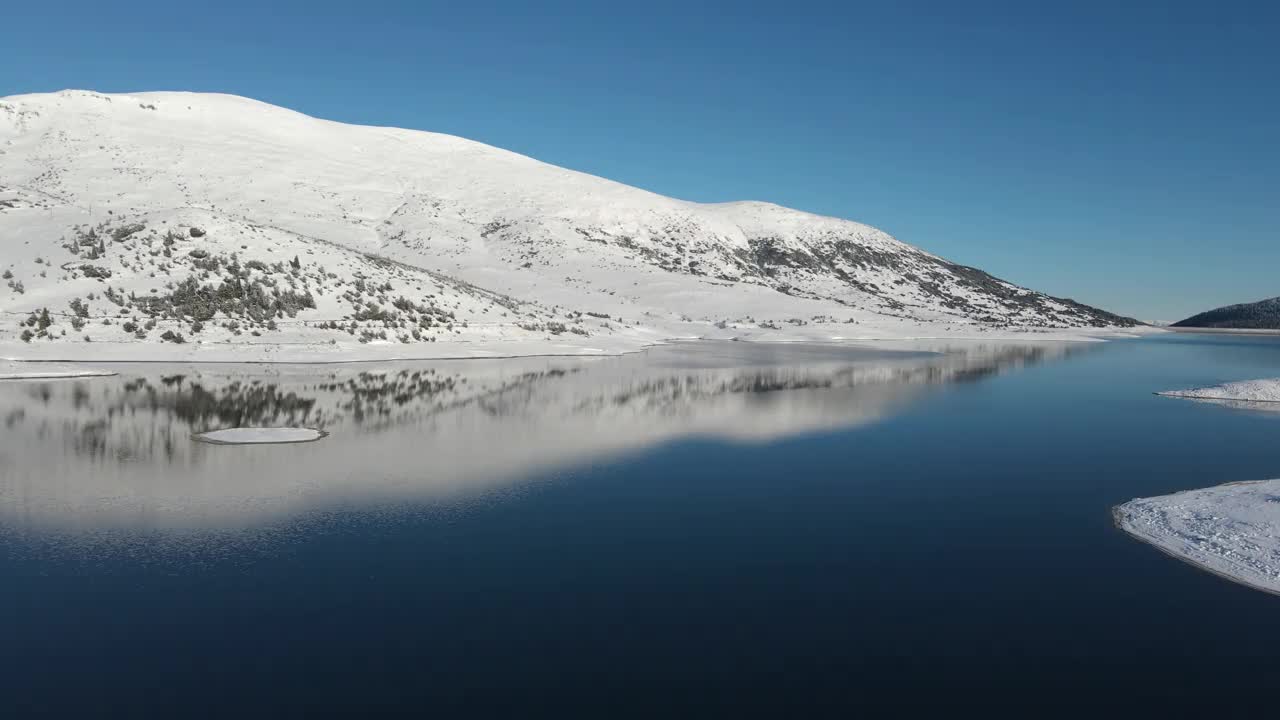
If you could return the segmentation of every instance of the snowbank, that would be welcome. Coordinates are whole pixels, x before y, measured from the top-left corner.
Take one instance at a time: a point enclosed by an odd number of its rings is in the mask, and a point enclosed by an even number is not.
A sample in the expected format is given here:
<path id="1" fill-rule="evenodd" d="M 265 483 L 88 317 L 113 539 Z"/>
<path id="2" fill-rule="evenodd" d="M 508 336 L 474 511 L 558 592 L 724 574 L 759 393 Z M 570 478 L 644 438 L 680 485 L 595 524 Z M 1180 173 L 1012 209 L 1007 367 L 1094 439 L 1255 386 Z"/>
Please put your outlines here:
<path id="1" fill-rule="evenodd" d="M 1236 483 L 1152 498 L 1136 499 L 1116 507 L 1113 512 L 1117 526 L 1134 537 L 1193 565 L 1249 587 L 1280 595 L 1280 479 L 1258 482 Z"/>

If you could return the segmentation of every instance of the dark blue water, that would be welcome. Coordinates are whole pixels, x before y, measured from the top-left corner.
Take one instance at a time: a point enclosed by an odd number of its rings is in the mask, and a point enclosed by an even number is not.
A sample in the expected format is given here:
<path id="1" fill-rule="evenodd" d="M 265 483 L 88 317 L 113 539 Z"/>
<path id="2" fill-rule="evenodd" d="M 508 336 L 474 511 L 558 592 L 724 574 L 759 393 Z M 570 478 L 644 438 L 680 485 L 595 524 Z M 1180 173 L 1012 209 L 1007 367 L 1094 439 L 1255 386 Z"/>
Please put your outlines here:
<path id="1" fill-rule="evenodd" d="M 994 714 L 1042 715 L 1069 710 L 1103 715 L 1131 705 L 1148 713 L 1232 708 L 1269 702 L 1280 684 L 1280 598 L 1236 586 L 1164 556 L 1113 529 L 1108 509 L 1129 499 L 1241 480 L 1280 477 L 1280 417 L 1155 397 L 1152 391 L 1280 375 L 1280 340 L 1180 335 L 1172 338 L 1121 342 L 978 380 L 942 385 L 871 424 L 744 443 L 698 435 L 596 456 L 482 495 L 416 503 L 367 501 L 301 513 L 265 541 L 189 546 L 145 534 L 124 550 L 99 543 L 58 545 L 24 524 L 0 548 L 0 716 L 278 716 L 326 712 L 355 715 L 388 711 L 422 715 L 829 714 L 982 708 Z"/>

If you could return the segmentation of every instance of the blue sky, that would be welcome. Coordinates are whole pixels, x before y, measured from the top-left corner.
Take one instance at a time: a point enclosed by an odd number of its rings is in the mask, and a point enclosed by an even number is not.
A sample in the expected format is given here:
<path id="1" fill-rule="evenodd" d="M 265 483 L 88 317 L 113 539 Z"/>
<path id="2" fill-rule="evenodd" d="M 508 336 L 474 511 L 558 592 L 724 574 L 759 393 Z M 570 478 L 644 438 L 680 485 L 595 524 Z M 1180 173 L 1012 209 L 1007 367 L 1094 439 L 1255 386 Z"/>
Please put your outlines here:
<path id="1" fill-rule="evenodd" d="M 875 224 L 905 241 L 1029 286 L 1146 319 L 1171 320 L 1222 304 L 1280 295 L 1280 83 L 1280 12 L 1267 3 L 985 2 L 587 3 L 549 2 L 223 2 L 206 5 L 146 1 L 14 3 L 4 9 L 0 95 L 75 87 L 111 91 L 188 89 L 242 94 L 336 120 L 450 132 L 677 197 L 707 201 L 757 199 Z"/>

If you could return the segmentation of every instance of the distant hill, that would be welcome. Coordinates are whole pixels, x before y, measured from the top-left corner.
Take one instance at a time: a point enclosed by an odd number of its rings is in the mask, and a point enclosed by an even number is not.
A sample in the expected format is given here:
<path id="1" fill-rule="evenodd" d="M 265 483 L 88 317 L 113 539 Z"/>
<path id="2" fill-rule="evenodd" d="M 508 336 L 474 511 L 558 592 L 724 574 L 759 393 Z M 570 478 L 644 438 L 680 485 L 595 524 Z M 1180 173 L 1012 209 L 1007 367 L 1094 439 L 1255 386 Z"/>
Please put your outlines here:
<path id="1" fill-rule="evenodd" d="M 1256 302 L 1232 305 L 1211 310 L 1174 323 L 1174 327 L 1229 328 L 1248 329 L 1280 329 L 1280 296 Z"/>

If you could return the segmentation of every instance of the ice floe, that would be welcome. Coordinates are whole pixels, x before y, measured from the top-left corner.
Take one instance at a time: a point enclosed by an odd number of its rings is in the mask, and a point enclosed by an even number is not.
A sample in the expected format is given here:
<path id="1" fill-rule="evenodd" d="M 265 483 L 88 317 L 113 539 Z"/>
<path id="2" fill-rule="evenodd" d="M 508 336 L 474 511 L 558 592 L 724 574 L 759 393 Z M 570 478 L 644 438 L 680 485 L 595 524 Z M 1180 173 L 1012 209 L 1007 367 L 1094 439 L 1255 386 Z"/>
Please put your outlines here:
<path id="1" fill-rule="evenodd" d="M 70 363 L 31 363 L 0 359 L 0 381 L 15 380 L 50 380 L 116 376 L 116 371 L 103 370 Z"/>
<path id="2" fill-rule="evenodd" d="M 1256 403 L 1280 403 L 1280 378 L 1271 378 L 1227 383 L 1219 385 L 1183 390 L 1164 391 L 1156 394 L 1163 396 L 1203 400 L 1211 400 Z"/>
<path id="3" fill-rule="evenodd" d="M 1163 496 L 1135 499 L 1116 507 L 1113 512 L 1117 526 L 1129 534 L 1179 559 L 1228 579 L 1259 590 L 1280 594 L 1280 480 L 1235 483 Z"/>
<path id="4" fill-rule="evenodd" d="M 237 444 L 277 444 L 311 442 L 325 437 L 327 433 L 317 429 L 297 427 L 248 427 L 246 428 L 231 428 L 196 434 L 195 439 L 208 443 L 232 445 Z"/>

